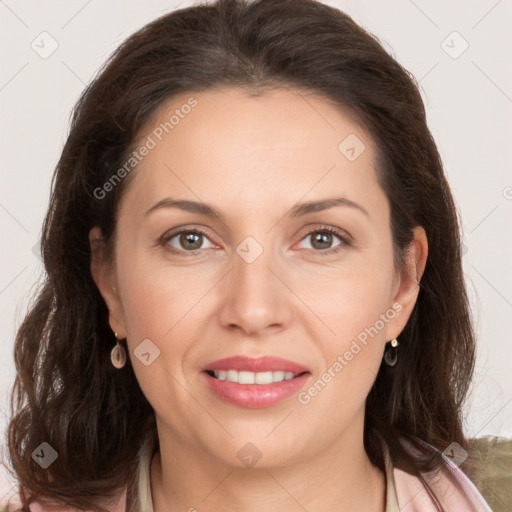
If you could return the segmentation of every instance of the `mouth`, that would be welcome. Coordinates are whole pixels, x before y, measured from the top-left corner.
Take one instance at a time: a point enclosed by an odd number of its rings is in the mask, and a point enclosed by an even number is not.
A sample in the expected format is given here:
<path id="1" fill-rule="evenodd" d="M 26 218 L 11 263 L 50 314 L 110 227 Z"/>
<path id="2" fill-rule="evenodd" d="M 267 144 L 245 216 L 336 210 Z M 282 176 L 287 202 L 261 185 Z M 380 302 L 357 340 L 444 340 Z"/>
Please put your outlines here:
<path id="1" fill-rule="evenodd" d="M 264 408 L 274 406 L 295 394 L 304 386 L 311 374 L 309 370 L 303 366 L 288 360 L 267 356 L 255 359 L 237 356 L 212 362 L 202 369 L 201 374 L 208 389 L 218 398 L 232 405 L 245 408 Z"/>

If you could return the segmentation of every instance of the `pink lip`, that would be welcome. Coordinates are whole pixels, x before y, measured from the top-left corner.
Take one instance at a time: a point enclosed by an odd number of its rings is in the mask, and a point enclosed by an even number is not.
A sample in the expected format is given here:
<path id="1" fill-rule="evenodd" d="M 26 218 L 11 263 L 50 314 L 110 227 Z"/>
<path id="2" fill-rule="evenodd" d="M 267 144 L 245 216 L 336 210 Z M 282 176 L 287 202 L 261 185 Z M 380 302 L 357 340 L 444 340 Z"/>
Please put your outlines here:
<path id="1" fill-rule="evenodd" d="M 264 356 L 256 359 L 243 356 L 234 356 L 209 363 L 202 369 L 203 371 L 210 370 L 230 370 L 258 372 L 273 371 L 283 370 L 297 374 L 305 372 L 309 372 L 308 368 L 294 362 L 281 358 L 269 356 Z"/>
<path id="2" fill-rule="evenodd" d="M 242 356 L 237 356 L 212 362 L 205 366 L 201 374 L 210 390 L 219 398 L 238 407 L 251 408 L 263 408 L 270 407 L 295 394 L 302 388 L 311 374 L 306 367 L 288 360 L 267 356 L 255 359 Z M 292 372 L 299 375 L 292 379 L 270 384 L 253 384 L 245 385 L 217 379 L 206 371 L 230 370 L 260 372 L 281 370 L 287 372 Z"/>
<path id="3" fill-rule="evenodd" d="M 219 380 L 205 372 L 201 372 L 201 376 L 206 380 L 206 384 L 213 393 L 223 400 L 236 406 L 248 408 L 263 408 L 270 407 L 295 394 L 303 387 L 310 374 L 306 373 L 298 376 L 290 380 L 286 380 L 276 383 L 260 385 L 261 384 L 254 384 L 244 385 L 227 381 L 223 381 Z"/>

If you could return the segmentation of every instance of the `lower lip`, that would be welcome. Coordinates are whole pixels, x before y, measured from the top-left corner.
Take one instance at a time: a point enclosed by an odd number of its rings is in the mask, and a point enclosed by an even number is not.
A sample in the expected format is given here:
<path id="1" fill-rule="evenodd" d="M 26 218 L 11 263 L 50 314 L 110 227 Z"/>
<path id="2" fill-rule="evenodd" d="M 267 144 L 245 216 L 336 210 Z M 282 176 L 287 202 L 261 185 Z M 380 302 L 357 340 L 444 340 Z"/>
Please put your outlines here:
<path id="1" fill-rule="evenodd" d="M 238 407 L 251 408 L 265 408 L 275 405 L 298 392 L 304 385 L 310 374 L 306 373 L 289 380 L 284 380 L 278 383 L 264 384 L 253 384 L 245 385 L 217 379 L 211 376 L 207 372 L 202 372 L 202 376 L 206 379 L 206 383 L 211 391 L 217 396 L 223 400 Z"/>

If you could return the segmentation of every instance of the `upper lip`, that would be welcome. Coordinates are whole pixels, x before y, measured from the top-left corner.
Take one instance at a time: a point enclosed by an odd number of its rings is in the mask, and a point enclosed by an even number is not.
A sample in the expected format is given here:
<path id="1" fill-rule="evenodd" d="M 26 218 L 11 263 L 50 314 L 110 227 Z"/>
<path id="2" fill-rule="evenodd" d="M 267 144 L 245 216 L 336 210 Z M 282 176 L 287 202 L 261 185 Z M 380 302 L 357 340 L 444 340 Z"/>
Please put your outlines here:
<path id="1" fill-rule="evenodd" d="M 234 356 L 211 362 L 204 366 L 202 371 L 232 370 L 243 371 L 248 371 L 256 373 L 270 371 L 278 371 L 280 370 L 297 374 L 309 372 L 308 368 L 302 365 L 292 361 L 277 357 L 269 356 L 265 356 L 257 358 L 251 358 L 244 356 Z"/>

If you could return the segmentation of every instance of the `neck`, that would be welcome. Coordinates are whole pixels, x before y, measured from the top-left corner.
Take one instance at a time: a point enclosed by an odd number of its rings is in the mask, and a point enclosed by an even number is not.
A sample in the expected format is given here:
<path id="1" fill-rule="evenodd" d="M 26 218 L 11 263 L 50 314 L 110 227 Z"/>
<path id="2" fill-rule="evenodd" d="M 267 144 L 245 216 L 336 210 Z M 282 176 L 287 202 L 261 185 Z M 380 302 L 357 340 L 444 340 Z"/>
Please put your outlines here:
<path id="1" fill-rule="evenodd" d="M 289 466 L 240 468 L 227 465 L 200 451 L 169 439 L 162 439 L 159 434 L 160 447 L 151 464 L 151 487 L 153 503 L 155 512 L 165 512 L 173 510 L 211 512 L 215 511 L 274 512 L 295 512 L 299 510 L 316 510 L 385 511 L 385 476 L 379 469 L 372 465 L 364 449 L 362 435 L 356 444 L 349 436 L 344 436 L 336 446 L 331 446 L 327 453 L 319 453 L 314 457 Z"/>

